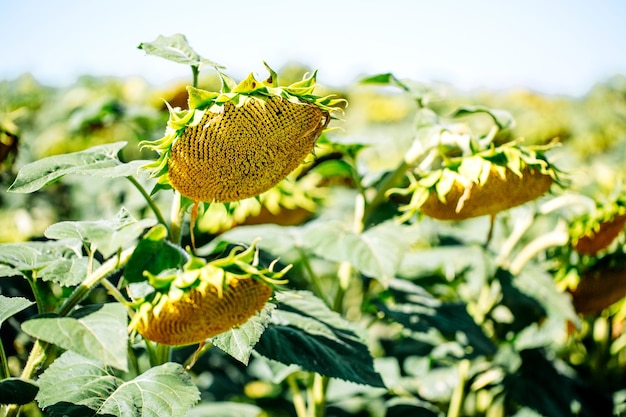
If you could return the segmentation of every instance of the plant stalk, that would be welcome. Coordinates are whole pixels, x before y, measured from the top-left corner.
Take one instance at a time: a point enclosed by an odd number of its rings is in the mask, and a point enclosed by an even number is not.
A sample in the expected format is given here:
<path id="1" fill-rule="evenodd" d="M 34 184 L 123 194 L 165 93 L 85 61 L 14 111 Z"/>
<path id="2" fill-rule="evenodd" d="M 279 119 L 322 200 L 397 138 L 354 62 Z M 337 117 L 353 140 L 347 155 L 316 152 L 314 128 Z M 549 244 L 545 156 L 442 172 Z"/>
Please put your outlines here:
<path id="1" fill-rule="evenodd" d="M 562 246 L 566 244 L 569 240 L 569 235 L 565 227 L 557 227 L 557 229 L 544 235 L 540 236 L 529 243 L 520 251 L 510 265 L 509 270 L 513 275 L 519 274 L 526 264 L 534 257 L 541 252 L 551 247 Z"/>
<path id="2" fill-rule="evenodd" d="M 60 316 L 67 316 L 73 309 L 101 280 L 105 278 L 113 272 L 126 264 L 130 258 L 135 249 L 134 246 L 125 250 L 115 257 L 111 258 L 105 262 L 91 274 L 76 288 L 57 310 L 56 313 Z"/>
<path id="3" fill-rule="evenodd" d="M 174 244 L 180 245 L 182 238 L 182 227 L 183 227 L 185 211 L 182 206 L 182 196 L 177 190 L 174 194 L 174 198 L 172 204 L 170 216 L 170 220 L 171 220 L 169 229 L 170 233 L 169 238 L 170 242 Z"/>
<path id="4" fill-rule="evenodd" d="M 307 417 L 307 410 L 305 401 L 301 391 L 298 386 L 296 378 L 294 373 L 287 376 L 286 381 L 292 395 L 292 400 L 296 413 L 297 417 Z"/>
<path id="5" fill-rule="evenodd" d="M 158 222 L 168 228 L 168 225 L 161 211 L 155 202 L 150 196 L 143 186 L 132 176 L 128 176 L 127 178 L 135 187 L 141 194 L 145 200 L 156 217 Z"/>
<path id="6" fill-rule="evenodd" d="M 459 417 L 461 413 L 462 408 L 465 396 L 465 386 L 467 382 L 468 375 L 470 366 L 470 362 L 467 358 L 459 362 L 458 367 L 459 380 L 453 392 L 448 411 L 447 417 Z"/>
<path id="7" fill-rule="evenodd" d="M 0 338 L 0 371 L 2 372 L 0 375 L 0 380 L 11 377 L 9 368 L 5 350 L 3 346 L 2 340 Z"/>
<path id="8" fill-rule="evenodd" d="M 365 209 L 365 211 L 362 219 L 362 223 L 365 224 L 378 206 L 379 206 L 387 200 L 386 192 L 392 188 L 404 178 L 406 171 L 412 166 L 403 160 L 401 164 L 390 174 L 388 174 L 378 188 L 375 195 Z"/>

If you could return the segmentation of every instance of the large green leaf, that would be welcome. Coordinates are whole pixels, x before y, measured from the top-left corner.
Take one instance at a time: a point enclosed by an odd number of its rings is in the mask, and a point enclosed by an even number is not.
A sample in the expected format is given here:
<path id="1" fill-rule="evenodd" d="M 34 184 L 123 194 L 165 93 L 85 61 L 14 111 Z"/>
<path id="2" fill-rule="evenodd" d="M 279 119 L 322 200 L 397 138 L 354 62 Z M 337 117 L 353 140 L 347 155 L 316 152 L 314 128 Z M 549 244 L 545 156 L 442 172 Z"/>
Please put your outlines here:
<path id="1" fill-rule="evenodd" d="M 35 382 L 13 377 L 11 378 L 7 378 L 0 381 L 0 404 L 11 404 L 24 405 L 32 402 L 35 398 L 39 389 L 38 386 Z"/>
<path id="2" fill-rule="evenodd" d="M 166 269 L 181 267 L 187 259 L 188 255 L 177 246 L 170 243 L 166 240 L 167 236 L 167 231 L 165 227 L 159 224 L 154 227 L 146 233 L 144 237 L 139 241 L 125 268 L 124 277 L 129 283 L 141 282 L 145 281 L 144 270 L 156 275 Z"/>
<path id="3" fill-rule="evenodd" d="M 25 298 L 21 297 L 7 297 L 0 294 L 0 327 L 4 321 L 12 316 L 34 304 L 33 302 Z"/>
<path id="4" fill-rule="evenodd" d="M 77 239 L 65 239 L 57 241 L 13 243 L 0 245 L 0 263 L 8 265 L 13 269 L 20 271 L 37 271 L 37 277 L 45 281 L 52 281 L 64 286 L 73 286 L 79 284 L 86 277 L 88 265 L 88 259 L 82 256 L 82 242 Z M 97 267 L 99 263 L 95 262 L 93 266 Z"/>
<path id="5" fill-rule="evenodd" d="M 459 333 L 464 334 L 465 345 L 458 351 L 467 352 L 470 356 L 495 354 L 496 348 L 492 341 L 486 336 L 481 328 L 468 313 L 465 305 L 461 303 L 442 302 L 431 295 L 424 289 L 406 280 L 396 279 L 390 283 L 389 293 L 393 294 L 393 300 L 385 303 L 381 300 L 374 300 L 379 311 L 396 322 L 415 332 L 427 333 L 435 329 L 449 340 L 455 341 Z"/>
<path id="6" fill-rule="evenodd" d="M 19 193 L 32 193 L 52 183 L 69 174 L 79 174 L 106 177 L 110 178 L 128 176 L 136 174 L 140 166 L 145 165 L 146 161 L 135 161 L 125 164 L 120 161 L 117 154 L 127 143 L 123 141 L 108 144 L 95 146 L 86 150 L 72 153 L 57 155 L 41 159 L 26 165 L 20 169 L 14 183 L 9 187 L 8 191 Z"/>
<path id="7" fill-rule="evenodd" d="M 520 352 L 522 362 L 518 371 L 506 376 L 504 380 L 504 391 L 507 396 L 507 401 L 514 401 L 519 405 L 533 409 L 543 416 L 568 417 L 574 415 L 585 417 L 608 416 L 613 415 L 613 401 L 609 393 L 584 381 L 573 377 L 573 371 L 567 368 L 565 364 L 546 357 L 546 353 L 541 349 L 533 349 Z M 572 413 L 572 404 L 575 400 L 577 407 L 576 413 Z"/>
<path id="8" fill-rule="evenodd" d="M 254 350 L 266 357 L 288 365 L 296 364 L 307 370 L 331 377 L 376 387 L 385 387 L 382 378 L 374 369 L 373 360 L 363 339 L 358 333 L 357 327 L 329 309 L 322 301 L 309 292 L 303 291 L 277 293 L 279 305 L 272 313 L 272 322 L 265 331 Z"/>
<path id="9" fill-rule="evenodd" d="M 9 266 L 0 264 L 0 277 L 25 277 L 23 273 L 16 269 Z"/>
<path id="10" fill-rule="evenodd" d="M 256 345 L 271 319 L 270 313 L 276 305 L 268 303 L 264 309 L 258 314 L 254 316 L 242 325 L 231 329 L 211 339 L 211 343 L 241 362 L 247 365 L 251 354 L 255 345 Z"/>
<path id="11" fill-rule="evenodd" d="M 580 320 L 573 307 L 569 294 L 558 289 L 551 275 L 535 265 L 529 265 L 515 278 L 508 271 L 498 270 L 496 276 L 501 283 L 503 296 L 502 302 L 511 312 L 515 319 L 512 323 L 500 325 L 505 332 L 515 332 L 515 348 L 521 350 L 547 346 L 559 347 L 566 343 L 570 336 L 567 323 L 577 324 Z"/>
<path id="12" fill-rule="evenodd" d="M 0 263 L 9 265 L 15 269 L 21 271 L 39 270 L 53 261 L 63 257 L 76 256 L 81 254 L 82 245 L 81 242 L 75 239 L 52 242 L 35 242 L 9 243 L 0 245 Z"/>
<path id="13" fill-rule="evenodd" d="M 44 234 L 47 238 L 56 239 L 77 238 L 86 244 L 92 244 L 106 259 L 113 254 L 119 249 L 138 238 L 143 232 L 145 228 L 153 226 L 157 220 L 151 219 L 136 220 L 127 209 L 121 208 L 114 218 L 106 220 L 86 221 L 67 221 L 54 224 L 48 227 Z"/>
<path id="14" fill-rule="evenodd" d="M 130 381 L 125 381 L 112 374 L 108 368 L 99 361 L 89 360 L 74 352 L 68 351 L 55 360 L 39 379 L 40 391 L 36 398 L 40 407 L 51 417 L 72 416 L 81 417 L 104 416 L 129 417 L 178 417 L 186 415 L 188 409 L 199 400 L 199 391 L 181 365 L 174 363 L 167 363 L 152 368 Z"/>
<path id="15" fill-rule="evenodd" d="M 347 229 L 341 222 L 329 222 L 315 223 L 308 227 L 304 240 L 305 247 L 316 255 L 328 260 L 349 262 L 358 270 L 365 275 L 378 280 L 385 285 L 393 278 L 397 271 L 404 255 L 417 238 L 411 227 L 405 226 L 389 221 L 376 226 L 360 234 L 355 233 Z"/>
<path id="16" fill-rule="evenodd" d="M 197 54 L 190 46 L 185 36 L 181 34 L 176 34 L 169 36 L 165 36 L 159 35 L 153 42 L 142 42 L 137 48 L 144 50 L 147 54 L 166 59 L 173 62 L 193 66 L 207 66 L 219 68 L 224 68 L 218 64 L 204 58 Z"/>
<path id="17" fill-rule="evenodd" d="M 127 317 L 125 307 L 119 303 L 111 303 L 107 304 L 86 306 L 73 313 L 72 317 L 40 318 L 31 319 L 22 324 L 23 331 L 34 337 L 59 346 L 64 349 L 76 352 L 88 358 L 101 361 L 105 364 L 123 370 L 127 370 Z"/>

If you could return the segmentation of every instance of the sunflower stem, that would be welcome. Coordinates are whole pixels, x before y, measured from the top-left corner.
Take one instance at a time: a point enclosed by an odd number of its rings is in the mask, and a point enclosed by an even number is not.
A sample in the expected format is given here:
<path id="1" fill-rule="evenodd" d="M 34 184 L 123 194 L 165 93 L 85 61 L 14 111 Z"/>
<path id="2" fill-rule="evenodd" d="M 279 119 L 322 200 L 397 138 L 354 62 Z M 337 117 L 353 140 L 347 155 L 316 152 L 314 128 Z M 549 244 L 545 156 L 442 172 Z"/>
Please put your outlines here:
<path id="1" fill-rule="evenodd" d="M 45 305 L 40 293 L 39 288 L 37 282 L 37 271 L 33 270 L 30 277 L 27 277 L 27 280 L 30 286 L 34 296 L 37 308 L 38 313 L 41 314 L 45 312 Z"/>
<path id="2" fill-rule="evenodd" d="M 406 171 L 410 168 L 410 164 L 403 160 L 401 164 L 390 174 L 387 175 L 376 191 L 376 193 L 365 209 L 362 221 L 364 224 L 368 222 L 375 209 L 387 200 L 387 191 L 396 185 L 404 178 Z"/>
<path id="3" fill-rule="evenodd" d="M 313 402 L 311 410 L 311 417 L 322 417 L 325 415 L 326 407 L 326 395 L 329 381 L 329 377 L 318 374 L 314 374 L 313 381 L 312 390 L 312 394 Z"/>
<path id="4" fill-rule="evenodd" d="M 7 358 L 3 344 L 1 338 L 0 340 L 0 380 L 11 377 L 10 376 L 10 371 Z"/>
<path id="5" fill-rule="evenodd" d="M 463 404 L 465 396 L 465 388 L 467 381 L 470 365 L 470 360 L 465 359 L 460 361 L 457 368 L 459 379 L 457 384 L 454 389 L 447 414 L 447 417 L 456 417 L 460 416 L 461 411 Z"/>
<path id="6" fill-rule="evenodd" d="M 567 244 L 569 240 L 569 234 L 567 231 L 567 226 L 561 223 L 560 227 L 549 233 L 540 236 L 529 243 L 520 251 L 510 265 L 509 270 L 513 275 L 519 274 L 527 263 L 533 258 L 541 252 L 551 247 L 563 246 Z"/>
<path id="7" fill-rule="evenodd" d="M 306 403 L 301 391 L 299 387 L 297 382 L 295 373 L 291 373 L 291 374 L 287 376 L 286 381 L 292 395 L 292 400 L 296 413 L 297 417 L 307 417 L 307 412 Z"/>
<path id="8" fill-rule="evenodd" d="M 192 77 L 192 84 L 194 88 L 197 88 L 198 87 L 198 83 L 199 67 L 198 65 L 191 65 Z"/>
<path id="9" fill-rule="evenodd" d="M 309 278 L 309 280 L 313 287 L 314 291 L 329 307 L 331 303 L 323 289 L 318 275 L 315 272 L 312 267 L 309 259 L 304 252 L 302 248 L 298 247 L 297 250 L 300 256 L 300 260 L 305 271 Z"/>
<path id="10" fill-rule="evenodd" d="M 110 258 L 92 273 L 88 275 L 86 279 L 76 288 L 57 310 L 56 313 L 60 316 L 67 316 L 77 304 L 98 284 L 109 275 L 113 272 L 126 264 L 136 248 L 133 246 L 118 254 L 118 256 Z"/>
<path id="11" fill-rule="evenodd" d="M 132 176 L 128 176 L 127 178 L 135 187 L 141 194 L 156 217 L 158 222 L 162 224 L 167 228 L 168 226 L 166 221 L 161 211 L 155 202 L 150 196 L 143 186 Z"/>
<path id="12" fill-rule="evenodd" d="M 171 220 L 169 232 L 170 231 L 169 239 L 171 243 L 175 244 L 180 245 L 182 238 L 182 229 L 184 221 L 185 211 L 182 204 L 182 195 L 177 191 L 175 191 L 171 209 L 170 218 Z"/>

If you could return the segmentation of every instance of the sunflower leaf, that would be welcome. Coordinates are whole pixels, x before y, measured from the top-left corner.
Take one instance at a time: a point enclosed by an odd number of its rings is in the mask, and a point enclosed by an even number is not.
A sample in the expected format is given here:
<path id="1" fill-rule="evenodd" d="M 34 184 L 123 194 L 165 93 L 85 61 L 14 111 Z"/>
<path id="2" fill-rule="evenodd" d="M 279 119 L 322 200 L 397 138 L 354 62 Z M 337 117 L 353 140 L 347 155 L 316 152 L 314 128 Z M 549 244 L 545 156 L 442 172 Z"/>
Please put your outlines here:
<path id="1" fill-rule="evenodd" d="M 247 366 L 254 347 L 261 337 L 271 319 L 270 313 L 275 308 L 275 304 L 267 304 L 265 308 L 258 314 L 254 316 L 241 326 L 234 328 L 211 339 L 211 343 Z"/>
<path id="2" fill-rule="evenodd" d="M 37 318 L 26 321 L 22 325 L 22 330 L 31 336 L 59 346 L 64 349 L 74 351 L 88 358 L 101 360 L 106 364 L 125 371 L 127 370 L 127 333 L 126 329 L 127 319 L 125 307 L 117 302 L 101 305 L 91 305 L 76 311 L 71 317 Z"/>
<path id="3" fill-rule="evenodd" d="M 35 398 L 39 388 L 37 384 L 32 381 L 25 380 L 20 378 L 10 377 L 0 381 L 0 404 L 13 404 L 24 405 L 32 402 Z"/>
<path id="4" fill-rule="evenodd" d="M 358 234 L 346 229 L 341 223 L 331 222 L 312 223 L 305 233 L 303 240 L 304 246 L 314 254 L 325 259 L 339 262 L 348 261 L 358 270 L 365 275 L 378 280 L 384 285 L 393 277 L 398 268 L 403 255 L 407 251 L 414 239 L 415 234 L 407 233 L 408 226 L 399 225 L 392 221 L 388 221 L 371 228 L 363 233 Z"/>
<path id="5" fill-rule="evenodd" d="M 144 219 L 137 222 L 126 208 L 121 208 L 114 218 L 106 220 L 86 221 L 67 221 L 54 224 L 48 227 L 44 234 L 48 239 L 54 239 L 77 238 L 87 245 L 91 244 L 106 258 L 110 257 L 114 253 L 128 243 L 138 238 L 143 232 L 145 228 L 152 226 L 157 222 L 153 219 Z"/>
<path id="6" fill-rule="evenodd" d="M 145 161 L 136 161 L 126 164 L 122 163 L 117 156 L 118 152 L 125 146 L 127 142 L 121 141 L 110 144 L 95 146 L 86 150 L 47 157 L 28 164 L 21 168 L 13 184 L 9 187 L 8 191 L 19 193 L 31 193 L 59 180 L 64 176 L 70 174 L 79 174 L 105 177 L 110 178 L 128 176 L 134 174 Z"/>
<path id="7" fill-rule="evenodd" d="M 255 349 L 259 354 L 287 365 L 296 364 L 306 370 L 356 383 L 378 387 L 385 387 L 381 377 L 374 368 L 373 360 L 367 347 L 356 326 L 329 309 L 322 301 L 308 291 L 294 291 L 276 294 L 280 306 L 272 312 L 272 322 L 263 334 Z"/>
<path id="8" fill-rule="evenodd" d="M 33 302 L 25 298 L 21 297 L 7 297 L 0 294 L 0 326 L 7 319 L 34 304 Z"/>
<path id="9" fill-rule="evenodd" d="M 99 417 L 103 416 L 132 417 L 139 415 L 146 417 L 176 417 L 185 415 L 191 406 L 201 398 L 198 390 L 180 364 L 168 363 L 154 367 L 130 381 L 125 381 L 117 377 L 106 367 L 101 362 L 85 358 L 74 352 L 68 351 L 59 357 L 41 376 L 39 380 L 40 390 L 36 398 L 40 407 L 44 409 L 49 417 L 80 416 Z"/>

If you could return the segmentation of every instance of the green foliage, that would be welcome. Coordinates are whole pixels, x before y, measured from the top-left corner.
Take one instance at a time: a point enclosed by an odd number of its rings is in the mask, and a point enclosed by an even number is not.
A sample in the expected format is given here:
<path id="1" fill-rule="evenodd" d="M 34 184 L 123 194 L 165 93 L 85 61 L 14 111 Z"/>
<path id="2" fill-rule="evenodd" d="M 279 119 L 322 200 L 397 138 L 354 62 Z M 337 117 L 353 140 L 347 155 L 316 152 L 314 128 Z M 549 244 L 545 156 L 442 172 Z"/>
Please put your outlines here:
<path id="1" fill-rule="evenodd" d="M 118 303 L 110 303 L 102 305 L 90 305 L 76 310 L 68 317 L 57 317 L 35 318 L 22 323 L 22 330 L 30 336 L 56 345 L 64 349 L 78 353 L 87 358 L 101 361 L 107 366 L 111 366 L 124 371 L 128 370 L 126 350 L 127 350 L 126 331 L 127 320 L 125 307 Z"/>
<path id="2" fill-rule="evenodd" d="M 36 383 L 18 378 L 10 377 L 0 381 L 0 404 L 11 404 L 24 405 L 32 402 L 35 398 L 39 389 Z"/>
<path id="3" fill-rule="evenodd" d="M 135 161 L 123 165 L 117 156 L 118 152 L 125 146 L 127 142 L 117 142 L 112 144 L 97 146 L 84 151 L 48 157 L 31 163 L 21 169 L 13 184 L 9 187 L 8 191 L 20 193 L 32 193 L 60 179 L 65 175 L 76 174 L 95 176 L 110 178 L 124 177 L 136 174 L 143 162 Z"/>
<path id="4" fill-rule="evenodd" d="M 15 165 L 19 169 L 2 200 L 0 228 L 11 241 L 0 245 L 0 416 L 246 416 L 420 416 L 517 417 L 606 416 L 624 413 L 626 366 L 626 306 L 621 275 L 593 274 L 604 266 L 621 266 L 626 242 L 622 229 L 594 256 L 576 252 L 576 240 L 600 231 L 602 222 L 622 213 L 620 176 L 625 175 L 619 151 L 624 147 L 624 81 L 619 77 L 599 86 L 587 97 L 570 101 L 527 94 L 464 96 L 387 73 L 367 77 L 336 96 L 351 100 L 343 121 L 334 119 L 310 158 L 280 185 L 255 199 L 222 206 L 209 202 L 199 207 L 144 175 L 142 167 L 157 160 L 166 174 L 168 156 L 140 150 L 139 142 L 159 144 L 170 113 L 179 104 L 163 105 L 159 97 L 175 98 L 181 92 L 148 92 L 140 87 L 84 78 L 70 89 L 86 100 L 56 105 L 50 91 L 25 78 L 7 86 L 8 114 L 0 114 L 3 132 L 33 138 L 33 144 L 20 143 Z M 171 299 L 195 304 L 190 291 L 205 286 L 227 302 L 235 289 L 227 284 L 226 276 L 257 280 L 273 291 L 270 300 L 247 320 L 195 346 L 163 346 L 138 333 L 135 324 L 152 314 L 168 314 Z M 466 187 L 489 185 L 489 164 L 522 179 L 530 161 L 558 176 L 560 184 L 535 200 L 490 216 L 454 221 L 435 220 L 419 210 L 430 188 L 444 198 L 457 184 L 438 172 L 442 166 L 474 181 Z M 216 98 L 201 92 L 200 69 L 215 70 L 223 92 L 234 97 L 245 90 L 262 95 L 278 85 L 274 70 L 263 83 L 249 78 L 237 86 L 216 63 L 201 57 L 180 34 L 140 43 L 143 52 L 192 68 L 191 101 L 201 107 Z M 588 276 L 595 276 L 591 298 L 609 287 L 609 302 L 594 313 L 578 311 L 574 301 Z M 313 101 L 314 71 L 288 90 Z M 18 216 L 27 216 L 31 228 L 24 233 L 15 231 Z M 555 136 L 562 136 L 562 148 L 543 146 Z M 187 326 L 185 314 L 169 331 Z M 592 162 L 580 163 L 580 155 L 593 155 Z M 517 190 L 509 189 L 494 198 L 506 198 Z M 614 112 L 601 104 L 606 101 L 615 105 Z M 598 165 L 602 173 L 594 183 Z"/>
<path id="5" fill-rule="evenodd" d="M 51 416 L 119 416 L 128 417 L 140 415 L 154 417 L 173 417 L 182 415 L 199 400 L 199 393 L 189 376 L 184 373 L 181 364 L 167 363 L 152 368 L 131 380 L 125 381 L 115 376 L 102 362 L 85 358 L 74 352 L 65 352 L 39 378 L 40 390 L 37 396 L 37 403 Z"/>
<path id="6" fill-rule="evenodd" d="M 344 320 L 336 313 L 330 310 L 321 300 L 307 292 L 284 292 L 279 296 L 280 307 L 272 312 L 272 320 L 255 349 L 262 355 L 288 365 L 296 364 L 307 370 L 349 381 L 384 388 L 384 383 L 373 367 L 373 363 L 364 340 L 356 333 L 354 325 Z"/>

